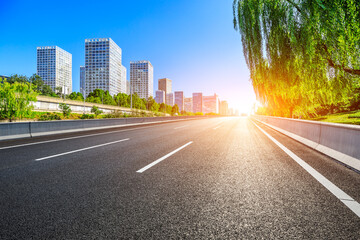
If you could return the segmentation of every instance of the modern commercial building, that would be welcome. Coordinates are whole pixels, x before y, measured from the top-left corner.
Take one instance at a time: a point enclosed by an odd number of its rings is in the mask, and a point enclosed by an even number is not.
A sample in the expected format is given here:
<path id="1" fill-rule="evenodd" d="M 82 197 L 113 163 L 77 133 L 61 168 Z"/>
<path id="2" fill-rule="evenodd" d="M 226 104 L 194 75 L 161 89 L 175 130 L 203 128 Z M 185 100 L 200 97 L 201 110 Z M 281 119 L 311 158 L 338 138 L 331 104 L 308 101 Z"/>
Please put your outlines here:
<path id="1" fill-rule="evenodd" d="M 126 93 L 127 91 L 127 68 L 126 70 L 125 66 L 122 65 L 121 68 L 121 77 L 120 92 L 122 93 Z"/>
<path id="2" fill-rule="evenodd" d="M 179 109 L 179 112 L 184 111 L 184 95 L 183 91 L 175 91 L 175 104 L 178 105 Z"/>
<path id="3" fill-rule="evenodd" d="M 80 91 L 83 95 L 85 92 L 84 92 L 85 90 L 85 66 L 80 66 Z M 84 97 L 86 97 L 85 95 Z"/>
<path id="4" fill-rule="evenodd" d="M 192 98 L 184 98 L 184 110 L 187 112 L 193 112 L 193 109 Z"/>
<path id="5" fill-rule="evenodd" d="M 203 96 L 203 113 L 214 113 L 218 114 L 219 112 L 219 98 L 217 94 L 212 95 L 214 96 Z"/>
<path id="6" fill-rule="evenodd" d="M 110 38 L 96 38 L 92 39 L 85 39 L 85 81 L 86 95 L 96 89 L 101 89 L 109 92 L 111 96 L 112 96 L 122 91 L 120 90 L 126 91 L 126 86 L 122 86 L 122 70 L 123 72 L 122 63 L 122 51 L 120 47 Z"/>
<path id="7" fill-rule="evenodd" d="M 57 87 L 61 87 L 63 89 L 62 92 L 69 95 L 72 91 L 72 55 L 66 51 L 57 46 L 46 46 L 44 47 L 37 47 L 37 74 L 43 79 L 44 83 L 48 85 L 55 91 Z"/>
<path id="8" fill-rule="evenodd" d="M 128 81 L 126 81 L 126 94 L 129 95 L 130 95 L 130 82 Z"/>
<path id="9" fill-rule="evenodd" d="M 165 92 L 165 94 L 171 93 L 172 91 L 172 80 L 168 78 L 161 78 L 163 79 L 158 79 L 158 90 L 161 90 Z"/>
<path id="10" fill-rule="evenodd" d="M 193 106 L 193 112 L 195 113 L 199 112 L 203 112 L 203 98 L 202 100 L 203 94 L 201 93 L 194 93 L 192 94 Z"/>
<path id="11" fill-rule="evenodd" d="M 172 106 L 174 106 L 174 93 L 170 92 L 171 93 L 166 94 L 166 104 Z"/>
<path id="12" fill-rule="evenodd" d="M 153 68 L 152 64 L 148 61 L 142 60 L 144 61 L 131 61 L 130 64 L 130 79 L 131 89 L 132 93 L 137 93 L 140 98 L 144 98 L 146 99 L 153 95 Z"/>
<path id="13" fill-rule="evenodd" d="M 165 103 L 166 98 L 165 97 L 165 92 L 161 90 L 157 90 L 156 93 L 155 100 L 158 104 Z"/>
<path id="14" fill-rule="evenodd" d="M 228 105 L 227 101 L 221 101 L 220 108 L 220 114 L 223 115 L 228 115 Z"/>

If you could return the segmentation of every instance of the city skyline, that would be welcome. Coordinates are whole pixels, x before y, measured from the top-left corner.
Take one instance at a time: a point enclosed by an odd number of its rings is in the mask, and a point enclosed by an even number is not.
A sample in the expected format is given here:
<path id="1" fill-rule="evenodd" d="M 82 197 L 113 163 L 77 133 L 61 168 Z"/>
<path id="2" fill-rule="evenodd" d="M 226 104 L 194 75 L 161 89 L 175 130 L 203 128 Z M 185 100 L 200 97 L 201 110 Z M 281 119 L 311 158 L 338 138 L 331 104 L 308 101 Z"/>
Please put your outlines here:
<path id="1" fill-rule="evenodd" d="M 123 51 L 123 65 L 128 69 L 126 78 L 130 80 L 130 61 L 143 60 L 150 60 L 154 68 L 154 90 L 158 89 L 157 80 L 165 76 L 173 80 L 173 91 L 183 91 L 185 97 L 191 97 L 193 92 L 202 92 L 206 96 L 217 93 L 221 100 L 227 100 L 230 107 L 239 108 L 243 105 L 247 106 L 255 101 L 255 97 L 242 51 L 240 41 L 240 35 L 233 29 L 232 20 L 232 9 L 228 7 L 233 1 L 208 1 L 206 6 L 200 2 L 186 1 L 179 2 L 142 1 L 138 2 L 112 2 L 112 8 L 100 5 L 71 3 L 72 8 L 66 8 L 66 2 L 60 6 L 56 6 L 56 11 L 47 11 L 56 5 L 54 3 L 38 4 L 24 1 L 21 5 L 10 2 L 0 2 L 1 9 L 5 9 L 2 24 L 3 31 L 9 33 L 6 39 L 0 40 L 0 74 L 7 76 L 13 74 L 20 74 L 29 76 L 36 72 L 36 53 L 34 49 L 38 46 L 56 45 L 71 53 L 73 57 L 73 91 L 80 92 L 80 66 L 85 66 L 85 57 L 84 39 L 99 37 L 111 37 Z M 15 11 L 21 16 L 29 12 L 42 12 L 45 18 L 30 18 L 25 21 L 23 17 L 13 19 L 10 14 Z M 84 19 L 89 19 L 88 13 L 97 12 L 98 21 L 94 21 L 91 25 L 83 25 Z M 34 34 L 33 26 L 41 26 L 47 30 Z M 63 12 L 72 17 L 63 19 Z M 33 36 L 23 41 L 23 35 Z M 139 3 L 144 7 L 138 10 Z"/>

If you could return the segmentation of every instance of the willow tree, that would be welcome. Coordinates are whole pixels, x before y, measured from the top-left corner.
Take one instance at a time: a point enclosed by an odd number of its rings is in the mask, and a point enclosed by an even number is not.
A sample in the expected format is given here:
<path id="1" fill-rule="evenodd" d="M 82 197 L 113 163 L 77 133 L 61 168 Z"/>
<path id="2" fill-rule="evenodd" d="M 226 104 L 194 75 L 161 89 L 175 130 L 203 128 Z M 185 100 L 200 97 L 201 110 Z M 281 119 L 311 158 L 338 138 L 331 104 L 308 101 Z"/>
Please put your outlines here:
<path id="1" fill-rule="evenodd" d="M 356 87 L 360 82 L 360 1 L 354 0 L 249 0 L 234 0 L 233 4 L 234 20 L 234 26 L 240 33 L 246 62 L 250 70 L 250 77 L 258 99 L 267 107 L 269 114 L 281 116 L 304 115 L 314 114 L 322 106 L 343 106 L 347 104 Z"/>

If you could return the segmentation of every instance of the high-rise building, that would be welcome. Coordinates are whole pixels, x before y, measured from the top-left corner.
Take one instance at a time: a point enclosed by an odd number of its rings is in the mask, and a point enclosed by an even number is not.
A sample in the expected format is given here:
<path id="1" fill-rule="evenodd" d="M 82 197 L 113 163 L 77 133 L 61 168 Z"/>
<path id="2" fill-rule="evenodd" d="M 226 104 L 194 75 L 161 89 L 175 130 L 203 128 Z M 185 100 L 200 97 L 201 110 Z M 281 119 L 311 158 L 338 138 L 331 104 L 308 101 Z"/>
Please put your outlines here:
<path id="1" fill-rule="evenodd" d="M 193 98 L 192 96 L 193 102 L 193 112 L 195 113 L 199 112 L 203 112 L 203 101 L 202 97 L 203 97 L 202 93 L 194 93 L 192 94 Z"/>
<path id="2" fill-rule="evenodd" d="M 179 108 L 179 112 L 184 111 L 184 96 L 183 91 L 175 91 L 175 104 L 177 104 Z"/>
<path id="3" fill-rule="evenodd" d="M 172 91 L 172 80 L 168 78 L 161 78 L 163 79 L 158 79 L 158 90 L 161 90 L 165 92 L 165 94 L 171 93 Z"/>
<path id="4" fill-rule="evenodd" d="M 219 112 L 219 99 L 217 94 L 215 94 L 211 96 L 203 96 L 203 112 L 206 113 L 214 113 L 218 114 Z"/>
<path id="5" fill-rule="evenodd" d="M 144 98 L 146 99 L 153 95 L 153 68 L 152 64 L 148 61 L 142 60 L 144 61 L 131 61 L 130 64 L 130 76 L 131 92 L 133 93 L 137 93 L 140 98 Z"/>
<path id="6" fill-rule="evenodd" d="M 85 88 L 85 68 L 84 66 L 80 66 L 80 91 L 83 95 L 84 94 Z M 86 97 L 85 95 L 84 97 Z"/>
<path id="7" fill-rule="evenodd" d="M 129 95 L 130 95 L 130 82 L 128 81 L 126 81 L 126 94 Z"/>
<path id="8" fill-rule="evenodd" d="M 227 101 L 221 101 L 220 108 L 220 114 L 223 115 L 228 115 L 228 105 Z"/>
<path id="9" fill-rule="evenodd" d="M 96 89 L 101 89 L 109 92 L 111 96 L 112 96 L 120 92 L 122 88 L 125 92 L 125 86 L 122 86 L 122 51 L 120 47 L 110 38 L 96 38 L 92 39 L 85 39 L 85 79 L 86 95 Z"/>
<path id="10" fill-rule="evenodd" d="M 164 103 L 165 103 L 166 98 L 165 97 L 165 92 L 161 90 L 157 90 L 156 93 L 155 101 L 159 104 Z"/>
<path id="11" fill-rule="evenodd" d="M 121 68 L 121 77 L 120 92 L 122 93 L 126 93 L 127 91 L 127 68 L 126 70 L 125 66 L 122 65 Z"/>
<path id="12" fill-rule="evenodd" d="M 174 93 L 170 92 L 171 93 L 166 94 L 166 104 L 172 106 L 174 106 Z"/>
<path id="13" fill-rule="evenodd" d="M 54 91 L 56 87 L 61 87 L 63 93 L 68 94 L 72 92 L 72 55 L 66 51 L 57 46 L 47 46 L 45 47 L 37 47 L 37 74 L 41 77 L 45 84 L 49 85 Z"/>
<path id="14" fill-rule="evenodd" d="M 193 109 L 192 98 L 185 98 L 184 101 L 184 108 L 186 112 L 193 112 Z"/>

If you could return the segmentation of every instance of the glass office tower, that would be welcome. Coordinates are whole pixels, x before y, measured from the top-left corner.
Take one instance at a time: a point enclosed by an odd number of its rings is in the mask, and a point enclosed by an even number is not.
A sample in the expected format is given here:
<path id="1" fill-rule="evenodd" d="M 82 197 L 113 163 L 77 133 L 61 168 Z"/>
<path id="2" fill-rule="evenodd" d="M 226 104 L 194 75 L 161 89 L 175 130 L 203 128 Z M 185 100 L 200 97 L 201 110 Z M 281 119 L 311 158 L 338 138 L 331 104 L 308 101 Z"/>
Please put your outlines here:
<path id="1" fill-rule="evenodd" d="M 134 61 L 130 62 L 130 76 L 131 92 L 133 93 L 137 93 L 140 98 L 143 98 L 147 99 L 151 96 L 153 96 L 153 68 L 152 64 L 148 61 L 142 60 L 144 61 Z"/>
<path id="2" fill-rule="evenodd" d="M 46 46 L 44 47 L 37 47 L 37 74 L 41 77 L 45 84 L 49 85 L 54 91 L 59 87 L 61 87 L 63 93 L 68 94 L 72 93 L 72 55 L 59 47 L 55 46 Z"/>
<path id="3" fill-rule="evenodd" d="M 110 95 L 112 96 L 122 91 L 125 92 L 126 90 L 126 86 L 122 86 L 122 52 L 121 48 L 110 38 L 96 38 L 92 39 L 85 39 L 85 83 L 86 95 L 96 89 L 101 89 L 105 91 L 109 91 Z"/>

